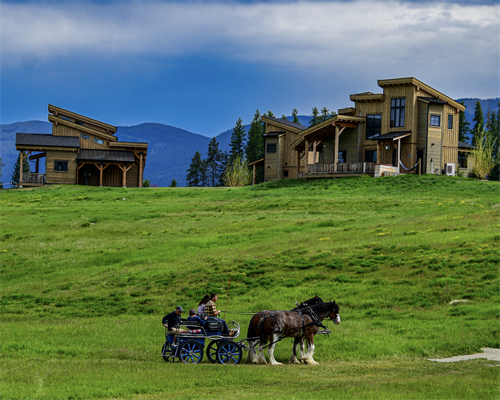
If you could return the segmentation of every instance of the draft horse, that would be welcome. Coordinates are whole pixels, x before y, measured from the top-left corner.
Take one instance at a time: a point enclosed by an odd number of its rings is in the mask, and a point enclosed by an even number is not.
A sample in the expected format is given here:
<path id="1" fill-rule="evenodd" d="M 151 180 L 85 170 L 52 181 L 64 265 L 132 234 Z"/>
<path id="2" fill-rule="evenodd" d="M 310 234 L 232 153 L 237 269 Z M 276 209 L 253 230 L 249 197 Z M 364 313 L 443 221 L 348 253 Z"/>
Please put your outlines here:
<path id="1" fill-rule="evenodd" d="M 328 317 L 336 324 L 340 324 L 339 306 L 334 302 L 320 303 L 309 307 L 313 314 L 300 314 L 294 311 L 274 311 L 260 318 L 258 326 L 260 337 L 259 351 L 262 355 L 264 345 L 266 345 L 269 339 L 270 343 L 268 350 L 269 361 L 271 365 L 281 365 L 274 359 L 274 349 L 278 341 L 285 337 L 294 337 L 294 342 L 291 363 L 301 363 L 297 358 L 297 349 L 302 337 L 305 337 L 308 345 L 308 349 L 306 354 L 301 356 L 301 360 L 308 365 L 317 365 L 318 363 L 313 359 L 314 349 L 314 336 L 319 332 L 319 328 L 323 320 Z"/>
<path id="2" fill-rule="evenodd" d="M 249 345 L 250 345 L 247 359 L 247 363 L 262 364 L 267 364 L 265 357 L 261 350 L 257 355 L 257 346 L 260 342 L 260 336 L 258 326 L 261 318 L 271 313 L 273 311 L 265 310 L 251 316 L 247 333 L 247 339 L 254 339 L 249 341 Z M 295 308 L 290 311 L 298 312 L 306 315 L 309 311 L 307 307 L 324 302 L 317 294 L 314 297 L 303 302 Z M 301 357 L 304 353 L 304 342 L 302 339 L 301 344 Z"/>

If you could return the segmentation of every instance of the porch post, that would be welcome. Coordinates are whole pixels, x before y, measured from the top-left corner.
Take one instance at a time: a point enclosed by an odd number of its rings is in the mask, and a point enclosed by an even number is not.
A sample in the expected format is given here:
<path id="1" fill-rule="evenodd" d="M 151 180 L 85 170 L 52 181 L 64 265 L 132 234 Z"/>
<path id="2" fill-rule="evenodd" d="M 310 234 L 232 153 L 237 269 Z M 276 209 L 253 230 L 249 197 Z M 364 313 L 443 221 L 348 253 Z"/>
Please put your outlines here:
<path id="1" fill-rule="evenodd" d="M 335 140 L 334 159 L 334 173 L 337 173 L 338 153 L 339 147 L 339 125 L 335 125 Z"/>
<path id="2" fill-rule="evenodd" d="M 398 157 L 398 173 L 402 172 L 401 171 L 401 167 L 400 164 L 401 164 L 400 160 L 401 156 L 400 158 L 401 152 L 401 139 L 398 139 L 398 153 L 397 151 Z"/>
<path id="3" fill-rule="evenodd" d="M 383 142 L 378 142 L 377 145 L 377 164 L 380 164 L 381 156 L 381 150 L 383 146 Z"/>
<path id="4" fill-rule="evenodd" d="M 305 170 L 304 175 L 307 175 L 308 173 L 308 160 L 309 146 L 309 142 L 306 138 L 305 143 L 305 156 L 304 154 L 305 160 Z"/>
<path id="5" fill-rule="evenodd" d="M 20 160 L 19 177 L 19 184 L 20 186 L 23 182 L 24 162 L 24 156 L 23 151 L 21 151 L 20 156 Z"/>
<path id="6" fill-rule="evenodd" d="M 313 143 L 313 164 L 316 164 L 317 146 L 317 143 L 319 142 L 315 141 Z"/>
<path id="7" fill-rule="evenodd" d="M 103 165 L 101 162 L 99 165 L 100 176 L 99 179 L 99 186 L 101 187 L 103 186 L 102 182 L 103 184 Z"/>
<path id="8" fill-rule="evenodd" d="M 122 187 L 126 187 L 126 167 L 124 164 L 122 167 L 121 165 L 122 173 Z M 140 180 L 140 176 L 139 174 L 139 178 Z"/>
<path id="9" fill-rule="evenodd" d="M 256 177 L 256 164 L 254 164 L 253 167 L 253 174 L 252 185 L 255 185 Z"/>
<path id="10" fill-rule="evenodd" d="M 139 173 L 139 187 L 142 187 L 143 185 L 143 154 L 144 153 L 140 152 L 140 156 Z"/>
<path id="11" fill-rule="evenodd" d="M 36 161 L 35 169 L 35 173 L 37 173 L 38 175 L 39 171 L 39 158 L 37 158 Z"/>
<path id="12" fill-rule="evenodd" d="M 296 150 L 297 162 L 297 174 L 296 178 L 299 178 L 300 168 L 300 154 L 299 150 Z"/>

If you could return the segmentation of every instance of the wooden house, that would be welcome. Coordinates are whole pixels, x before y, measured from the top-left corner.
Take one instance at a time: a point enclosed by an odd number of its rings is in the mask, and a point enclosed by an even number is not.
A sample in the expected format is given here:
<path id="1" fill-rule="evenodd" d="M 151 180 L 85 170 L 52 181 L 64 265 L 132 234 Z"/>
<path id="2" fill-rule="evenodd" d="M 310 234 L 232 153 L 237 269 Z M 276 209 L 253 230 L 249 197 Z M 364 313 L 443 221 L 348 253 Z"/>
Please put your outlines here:
<path id="1" fill-rule="evenodd" d="M 120 142 L 115 135 L 117 128 L 113 126 L 49 104 L 48 109 L 49 113 L 48 118 L 52 125 L 52 134 L 38 134 L 16 133 L 16 150 L 21 151 L 21 158 L 28 157 L 30 161 L 36 161 L 35 173 L 20 173 L 19 186 L 38 186 L 46 184 L 73 184 L 99 186 L 130 187 L 142 187 L 144 170 L 148 147 L 148 143 Z M 39 160 L 45 157 L 45 173 L 39 173 Z"/>
<path id="2" fill-rule="evenodd" d="M 270 171 L 264 178 L 268 180 L 296 177 L 312 178 L 319 177 L 335 177 L 367 174 L 377 176 L 385 171 L 391 174 L 422 172 L 436 174 L 455 172 L 458 165 L 459 146 L 458 137 L 459 112 L 465 110 L 464 106 L 415 78 L 399 78 L 395 79 L 378 80 L 378 85 L 383 89 L 382 93 L 365 92 L 351 95 L 354 106 L 338 110 L 338 115 L 307 129 L 285 129 L 286 121 L 280 126 L 274 121 L 263 118 L 266 123 L 265 146 L 267 164 L 264 171 Z M 278 153 L 272 160 L 267 151 L 267 145 L 273 143 L 283 146 L 283 151 Z M 286 166 L 287 161 L 289 172 L 286 176 Z M 288 145 L 287 138 L 293 138 Z"/>

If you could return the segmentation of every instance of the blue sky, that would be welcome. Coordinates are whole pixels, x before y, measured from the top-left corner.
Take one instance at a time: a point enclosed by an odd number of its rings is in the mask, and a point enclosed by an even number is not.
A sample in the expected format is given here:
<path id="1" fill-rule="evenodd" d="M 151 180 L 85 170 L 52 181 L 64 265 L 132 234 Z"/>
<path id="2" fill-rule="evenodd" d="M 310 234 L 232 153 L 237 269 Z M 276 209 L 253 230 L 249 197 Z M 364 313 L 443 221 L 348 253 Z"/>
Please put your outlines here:
<path id="1" fill-rule="evenodd" d="M 133 125 L 145 122 L 159 122 L 208 136 L 214 136 L 233 126 L 238 118 L 249 124 L 256 109 L 289 115 L 294 107 L 301 114 L 309 114 L 314 106 L 334 110 L 352 105 L 348 95 L 365 91 L 380 92 L 376 79 L 413 76 L 454 98 L 467 97 L 499 97 L 499 5 L 493 1 L 206 1 L 108 1 L 102 2 L 44 1 L 3 1 L 0 6 L 2 19 L 1 76 L 1 124 L 35 119 L 47 121 L 48 103 L 115 125 Z"/>

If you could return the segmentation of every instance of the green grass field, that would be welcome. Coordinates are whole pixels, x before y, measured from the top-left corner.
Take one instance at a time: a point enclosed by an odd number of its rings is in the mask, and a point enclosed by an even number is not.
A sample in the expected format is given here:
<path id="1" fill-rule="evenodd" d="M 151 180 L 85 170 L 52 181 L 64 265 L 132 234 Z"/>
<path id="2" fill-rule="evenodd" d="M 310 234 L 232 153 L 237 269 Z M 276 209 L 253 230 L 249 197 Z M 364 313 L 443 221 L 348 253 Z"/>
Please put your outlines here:
<path id="1" fill-rule="evenodd" d="M 440 365 L 426 359 L 476 353 L 483 347 L 499 347 L 499 269 L 500 185 L 496 182 L 484 182 L 441 176 L 401 176 L 397 178 L 349 178 L 334 180 L 289 180 L 236 189 L 220 188 L 151 188 L 135 189 L 55 186 L 0 192 L 1 230 L 1 399 L 167 399 L 285 398 L 290 399 L 490 399 L 499 397 L 500 363 L 482 359 Z M 327 323 L 333 334 L 317 336 L 315 358 L 319 366 L 294 365 L 274 366 L 223 366 L 209 364 L 206 359 L 199 365 L 166 364 L 159 355 L 165 337 L 161 318 L 179 304 L 186 309 L 195 308 L 203 295 L 216 291 L 219 295 L 218 307 L 242 326 L 241 339 L 246 337 L 247 313 L 268 309 L 287 309 L 316 294 L 340 304 L 341 325 Z M 279 342 L 274 356 L 285 364 L 291 356 L 292 340 Z M 448 304 L 452 300 L 469 300 L 455 305 Z"/>

